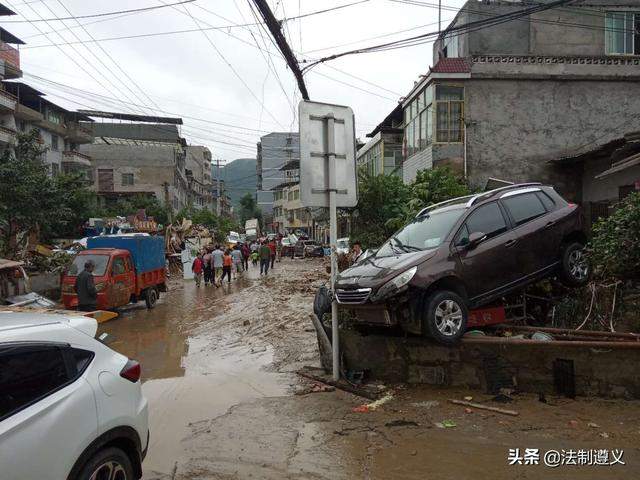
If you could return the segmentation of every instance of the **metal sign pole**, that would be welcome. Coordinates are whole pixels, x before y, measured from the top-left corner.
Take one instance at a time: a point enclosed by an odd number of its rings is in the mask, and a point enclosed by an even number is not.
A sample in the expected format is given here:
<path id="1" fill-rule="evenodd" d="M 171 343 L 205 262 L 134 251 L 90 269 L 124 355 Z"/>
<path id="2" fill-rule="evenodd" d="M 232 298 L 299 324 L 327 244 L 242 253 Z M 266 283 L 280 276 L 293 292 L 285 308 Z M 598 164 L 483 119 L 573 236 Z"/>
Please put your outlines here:
<path id="1" fill-rule="evenodd" d="M 336 164 L 335 141 L 335 119 L 332 114 L 325 117 L 325 139 L 326 143 L 325 147 L 326 157 L 328 164 L 328 183 L 330 227 L 331 269 L 331 273 L 330 284 L 333 295 L 331 307 L 332 327 L 332 350 L 333 380 L 338 381 L 340 377 L 339 344 L 338 317 L 338 308 L 335 296 L 335 283 L 337 275 L 337 217 L 336 196 L 337 192 L 336 183 Z"/>

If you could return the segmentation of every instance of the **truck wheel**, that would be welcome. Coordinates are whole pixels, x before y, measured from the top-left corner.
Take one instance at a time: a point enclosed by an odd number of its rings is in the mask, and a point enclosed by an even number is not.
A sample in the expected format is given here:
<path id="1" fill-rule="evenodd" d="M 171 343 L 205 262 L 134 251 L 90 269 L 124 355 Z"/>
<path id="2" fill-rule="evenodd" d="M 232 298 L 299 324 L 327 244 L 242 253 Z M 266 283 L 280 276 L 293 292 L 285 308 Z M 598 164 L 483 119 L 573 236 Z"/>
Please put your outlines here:
<path id="1" fill-rule="evenodd" d="M 145 300 L 147 308 L 150 309 L 154 308 L 155 305 L 158 299 L 158 293 L 156 289 L 154 288 L 148 288 L 145 292 Z"/>
<path id="2" fill-rule="evenodd" d="M 589 264 L 584 251 L 585 247 L 582 243 L 575 242 L 567 244 L 563 250 L 561 258 L 560 274 L 560 278 L 565 286 L 572 287 L 579 287 L 587 284 L 591 273 Z"/>
<path id="3" fill-rule="evenodd" d="M 456 344 L 465 332 L 468 318 L 468 310 L 465 301 L 457 293 L 450 291 L 438 291 L 426 297 L 425 301 L 426 309 L 424 313 L 424 322 L 423 329 L 424 333 L 439 343 L 447 345 Z"/>

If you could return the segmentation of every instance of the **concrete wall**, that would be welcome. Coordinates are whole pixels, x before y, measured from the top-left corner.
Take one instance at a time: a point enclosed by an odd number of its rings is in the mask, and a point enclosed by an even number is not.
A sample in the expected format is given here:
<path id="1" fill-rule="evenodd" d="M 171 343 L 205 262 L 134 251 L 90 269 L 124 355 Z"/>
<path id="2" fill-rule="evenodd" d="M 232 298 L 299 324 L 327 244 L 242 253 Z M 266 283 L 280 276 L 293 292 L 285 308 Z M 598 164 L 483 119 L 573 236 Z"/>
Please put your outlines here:
<path id="1" fill-rule="evenodd" d="M 490 176 L 516 182 L 527 181 L 549 181 L 555 183 L 564 191 L 577 189 L 575 183 L 578 179 L 564 176 L 549 166 L 547 161 L 577 153 L 578 148 L 588 144 L 592 148 L 621 136 L 624 132 L 640 128 L 640 83 L 634 82 L 560 81 L 472 80 L 465 81 L 468 170 L 471 183 L 482 187 Z"/>
<path id="2" fill-rule="evenodd" d="M 169 185 L 169 202 L 177 209 L 182 208 L 186 203 L 186 192 L 176 177 L 176 158 L 179 154 L 173 145 L 161 146 L 139 146 L 121 145 L 89 144 L 80 146 L 81 152 L 91 156 L 94 179 L 93 189 L 98 191 L 98 169 L 109 168 L 114 169 L 114 192 L 153 192 L 161 203 L 165 204 L 165 183 Z M 134 185 L 122 186 L 122 173 L 134 173 Z M 174 199 L 178 202 L 177 207 L 174 203 Z"/>
<path id="3" fill-rule="evenodd" d="M 391 382 L 403 382 L 472 388 L 495 394 L 498 388 L 515 386 L 522 392 L 554 394 L 553 366 L 555 359 L 573 360 L 576 395 L 636 399 L 640 399 L 640 381 L 636 366 L 640 360 L 640 349 L 603 349 L 579 347 L 554 346 L 552 342 L 542 345 L 507 345 L 463 343 L 454 347 L 446 347 L 415 337 L 410 338 L 375 335 L 362 336 L 351 330 L 341 330 L 341 348 L 348 370 L 365 370 L 371 378 Z"/>
<path id="4" fill-rule="evenodd" d="M 638 0 L 614 1 L 601 0 L 585 2 L 586 6 L 582 8 L 577 5 L 552 9 L 519 19 L 460 35 L 458 41 L 459 56 L 463 57 L 472 55 L 495 54 L 534 55 L 571 55 L 598 56 L 605 55 L 604 12 L 597 12 L 597 4 L 609 9 L 624 8 L 624 4 L 638 7 Z M 516 12 L 527 6 L 516 3 L 509 5 L 486 4 L 471 0 L 463 6 L 467 11 L 459 14 L 452 26 L 458 26 L 471 22 L 485 20 L 493 16 Z M 434 47 L 434 64 L 437 60 L 439 51 L 442 47 L 438 41 Z"/>
<path id="5" fill-rule="evenodd" d="M 405 160 L 402 167 L 403 179 L 403 183 L 407 184 L 411 183 L 415 180 L 417 172 L 420 170 L 429 169 L 433 167 L 432 158 L 432 148 L 427 148 L 421 151 Z"/>

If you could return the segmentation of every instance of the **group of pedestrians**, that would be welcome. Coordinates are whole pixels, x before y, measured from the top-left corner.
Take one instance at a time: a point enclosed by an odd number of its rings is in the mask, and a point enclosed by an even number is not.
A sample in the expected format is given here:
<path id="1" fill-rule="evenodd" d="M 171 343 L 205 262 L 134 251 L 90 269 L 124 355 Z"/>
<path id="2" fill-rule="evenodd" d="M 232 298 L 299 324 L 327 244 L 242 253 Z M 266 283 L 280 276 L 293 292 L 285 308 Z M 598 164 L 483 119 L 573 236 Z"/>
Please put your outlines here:
<path id="1" fill-rule="evenodd" d="M 226 279 L 229 284 L 232 278 L 232 271 L 235 270 L 236 276 L 249 269 L 249 259 L 255 267 L 260 261 L 260 275 L 267 275 L 270 268 L 273 269 L 277 253 L 277 243 L 275 239 L 271 241 L 265 240 L 259 243 L 255 240 L 249 244 L 245 243 L 236 245 L 232 248 L 222 249 L 220 245 L 215 245 L 214 249 L 208 248 L 199 253 L 192 265 L 192 269 L 196 284 L 199 288 L 203 280 L 205 286 L 210 284 L 219 287 Z"/>

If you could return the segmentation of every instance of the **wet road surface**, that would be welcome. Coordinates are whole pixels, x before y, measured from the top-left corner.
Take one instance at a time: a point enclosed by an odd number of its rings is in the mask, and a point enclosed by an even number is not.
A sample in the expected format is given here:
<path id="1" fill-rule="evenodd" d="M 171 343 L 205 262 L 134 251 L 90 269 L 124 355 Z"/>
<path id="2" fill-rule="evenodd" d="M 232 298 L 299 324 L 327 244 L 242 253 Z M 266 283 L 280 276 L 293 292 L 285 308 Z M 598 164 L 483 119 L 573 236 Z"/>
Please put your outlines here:
<path id="1" fill-rule="evenodd" d="M 635 478 L 640 472 L 640 402 L 558 399 L 542 405 L 534 396 L 521 396 L 509 408 L 520 410 L 520 418 L 485 412 L 471 411 L 447 403 L 447 399 L 474 395 L 474 400 L 485 401 L 487 396 L 474 392 L 395 385 L 393 401 L 372 413 L 353 413 L 353 409 L 365 400 L 340 391 L 302 395 L 293 394 L 309 383 L 292 373 L 304 365 L 319 365 L 315 334 L 308 319 L 314 290 L 326 277 L 321 260 L 284 261 L 266 278 L 260 278 L 255 268 L 224 287 L 197 287 L 191 282 L 178 282 L 152 311 L 138 305 L 124 310 L 119 318 L 100 327 L 117 338 L 110 347 L 140 361 L 143 367 L 143 391 L 149 401 L 151 440 L 144 466 L 145 480 L 192 479 L 355 479 L 564 478 L 568 479 Z M 547 468 L 543 466 L 507 466 L 507 453 L 510 448 L 569 449 L 624 449 L 627 465 Z M 443 429 L 437 426 L 445 420 L 452 420 L 456 427 Z"/>

